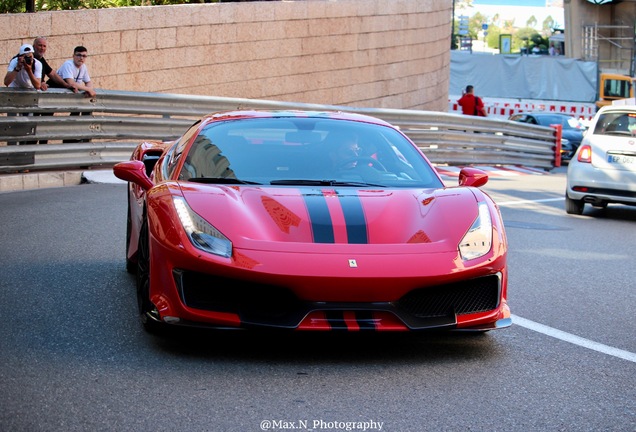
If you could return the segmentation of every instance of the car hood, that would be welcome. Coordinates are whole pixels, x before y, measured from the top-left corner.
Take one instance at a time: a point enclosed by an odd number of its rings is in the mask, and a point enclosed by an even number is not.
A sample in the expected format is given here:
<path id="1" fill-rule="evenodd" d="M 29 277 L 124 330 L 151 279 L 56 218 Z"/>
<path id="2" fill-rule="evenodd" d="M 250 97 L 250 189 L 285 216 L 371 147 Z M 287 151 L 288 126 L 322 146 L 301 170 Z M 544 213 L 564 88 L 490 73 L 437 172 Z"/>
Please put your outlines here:
<path id="1" fill-rule="evenodd" d="M 364 251 L 373 252 L 367 245 L 379 245 L 384 253 L 404 253 L 404 244 L 410 244 L 418 253 L 422 247 L 431 252 L 456 251 L 459 243 L 478 215 L 476 195 L 485 196 L 476 188 L 458 187 L 443 189 L 386 189 L 378 190 L 347 188 L 296 187 L 258 187 L 186 184 L 181 183 L 181 192 L 192 209 L 230 239 L 236 248 L 268 250 L 319 252 L 323 247 L 325 252 L 365 245 Z"/>

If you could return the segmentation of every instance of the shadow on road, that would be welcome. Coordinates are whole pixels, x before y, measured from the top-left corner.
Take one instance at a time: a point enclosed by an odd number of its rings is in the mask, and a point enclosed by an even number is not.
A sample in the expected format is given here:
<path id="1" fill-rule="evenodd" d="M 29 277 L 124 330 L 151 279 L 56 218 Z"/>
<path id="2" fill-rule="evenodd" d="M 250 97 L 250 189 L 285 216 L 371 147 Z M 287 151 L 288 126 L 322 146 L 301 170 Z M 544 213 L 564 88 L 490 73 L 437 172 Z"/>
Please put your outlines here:
<path id="1" fill-rule="evenodd" d="M 431 332 L 407 333 L 341 333 L 277 332 L 191 329 L 177 328 L 164 337 L 146 335 L 152 339 L 155 349 L 185 357 L 263 362 L 287 362 L 294 363 L 305 361 L 329 363 L 368 362 L 401 362 L 422 361 L 486 359 L 504 354 L 499 335 L 506 330 L 487 333 Z"/>

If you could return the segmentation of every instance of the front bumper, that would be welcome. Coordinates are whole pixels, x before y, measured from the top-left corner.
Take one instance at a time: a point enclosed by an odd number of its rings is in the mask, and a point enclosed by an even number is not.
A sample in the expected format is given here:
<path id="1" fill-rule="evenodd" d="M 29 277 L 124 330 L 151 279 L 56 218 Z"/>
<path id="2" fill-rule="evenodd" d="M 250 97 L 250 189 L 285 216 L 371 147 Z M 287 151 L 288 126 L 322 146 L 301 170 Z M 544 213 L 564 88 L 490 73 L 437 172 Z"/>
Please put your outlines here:
<path id="1" fill-rule="evenodd" d="M 179 306 L 189 313 L 172 316 L 167 314 L 155 313 L 150 317 L 171 324 L 194 326 L 234 328 L 271 328 L 322 331 L 411 331 L 437 329 L 482 331 L 507 327 L 511 324 L 509 307 L 502 295 L 503 274 L 496 274 L 433 287 L 415 289 L 393 302 L 321 302 L 300 300 L 291 291 L 281 287 L 263 284 L 246 285 L 215 276 L 179 270 L 173 270 L 175 285 L 179 294 Z M 180 309 L 172 306 L 171 310 Z"/>

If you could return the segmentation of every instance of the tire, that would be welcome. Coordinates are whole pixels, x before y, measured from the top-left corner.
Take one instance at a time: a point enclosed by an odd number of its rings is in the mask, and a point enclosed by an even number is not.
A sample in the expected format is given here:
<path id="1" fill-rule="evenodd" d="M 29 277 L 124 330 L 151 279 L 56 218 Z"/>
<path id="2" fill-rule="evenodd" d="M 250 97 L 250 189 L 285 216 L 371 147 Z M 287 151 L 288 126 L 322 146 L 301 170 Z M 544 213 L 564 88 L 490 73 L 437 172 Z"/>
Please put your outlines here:
<path id="1" fill-rule="evenodd" d="M 149 297 L 150 275 L 151 262 L 150 257 L 148 224 L 145 214 L 142 226 L 140 231 L 137 258 L 137 279 L 137 300 L 140 320 L 145 330 L 150 333 L 155 334 L 162 334 L 165 330 L 165 324 L 161 322 L 156 318 L 156 310 Z"/>
<path id="2" fill-rule="evenodd" d="M 582 215 L 583 214 L 584 206 L 585 204 L 583 200 L 577 200 L 569 198 L 566 193 L 565 202 L 565 209 L 568 214 Z"/>
<path id="3" fill-rule="evenodd" d="M 132 227 L 131 217 L 130 198 L 130 191 L 128 191 L 127 217 L 126 236 L 125 252 L 126 266 L 126 271 L 131 274 L 135 274 L 137 270 L 137 262 L 133 261 L 128 258 L 128 253 L 130 246 L 131 235 Z"/>

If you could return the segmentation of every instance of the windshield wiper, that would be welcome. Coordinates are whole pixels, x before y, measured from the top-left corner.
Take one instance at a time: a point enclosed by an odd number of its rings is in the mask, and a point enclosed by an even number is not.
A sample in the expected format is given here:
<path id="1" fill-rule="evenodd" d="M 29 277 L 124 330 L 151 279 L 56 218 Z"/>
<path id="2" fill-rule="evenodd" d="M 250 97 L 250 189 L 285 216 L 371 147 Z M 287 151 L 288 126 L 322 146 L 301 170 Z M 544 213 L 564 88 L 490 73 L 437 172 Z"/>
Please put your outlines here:
<path id="1" fill-rule="evenodd" d="M 364 182 L 341 181 L 333 180 L 319 180 L 297 179 L 285 179 L 281 180 L 274 180 L 269 183 L 272 185 L 282 185 L 315 186 L 338 186 L 343 187 L 347 186 L 354 187 L 386 187 L 386 185 L 376 184 Z"/>
<path id="2" fill-rule="evenodd" d="M 236 184 L 257 185 L 261 185 L 261 183 L 233 178 L 213 177 L 196 177 L 188 179 L 188 181 L 200 183 L 211 184 Z"/>

